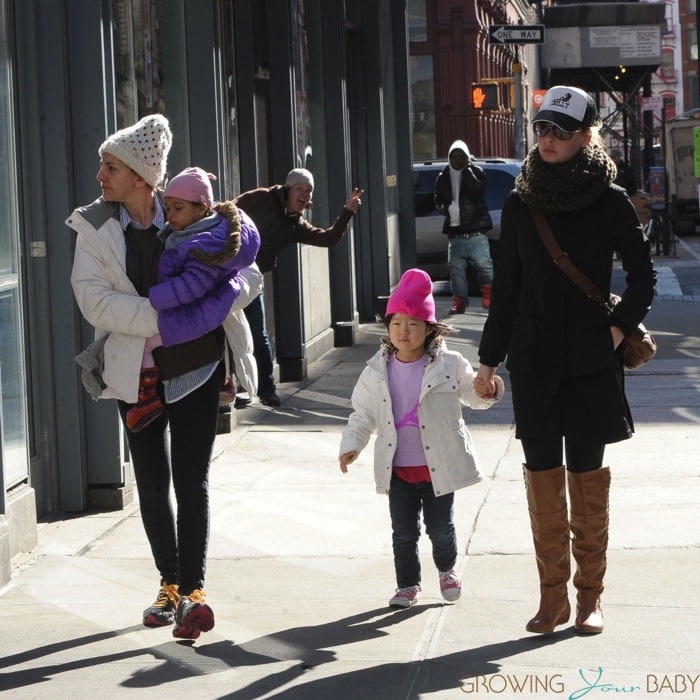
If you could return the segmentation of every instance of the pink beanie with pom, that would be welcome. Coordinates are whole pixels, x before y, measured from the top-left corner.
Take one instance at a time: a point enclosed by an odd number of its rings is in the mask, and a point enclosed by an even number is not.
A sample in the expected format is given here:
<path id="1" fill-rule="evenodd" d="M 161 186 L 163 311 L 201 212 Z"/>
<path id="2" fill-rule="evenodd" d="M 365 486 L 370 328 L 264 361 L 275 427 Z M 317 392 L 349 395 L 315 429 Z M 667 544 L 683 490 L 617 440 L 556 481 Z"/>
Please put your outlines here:
<path id="1" fill-rule="evenodd" d="M 211 173 L 209 173 L 198 167 L 188 167 L 169 181 L 163 194 L 164 197 L 172 197 L 195 203 L 205 203 L 210 209 L 213 204 L 213 192 L 211 184 L 211 180 L 218 179 Z"/>
<path id="2" fill-rule="evenodd" d="M 406 271 L 402 276 L 395 290 L 389 299 L 386 309 L 386 314 L 401 313 L 431 323 L 436 323 L 435 304 L 432 292 L 432 281 L 428 274 L 422 270 L 414 268 Z"/>

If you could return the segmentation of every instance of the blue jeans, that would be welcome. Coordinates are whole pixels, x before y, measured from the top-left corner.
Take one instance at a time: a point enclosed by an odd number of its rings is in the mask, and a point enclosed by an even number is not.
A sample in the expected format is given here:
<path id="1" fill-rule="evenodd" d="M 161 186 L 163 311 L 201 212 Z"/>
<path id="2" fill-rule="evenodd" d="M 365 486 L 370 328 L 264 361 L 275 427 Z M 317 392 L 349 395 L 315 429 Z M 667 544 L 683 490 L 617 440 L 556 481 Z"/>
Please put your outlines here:
<path id="1" fill-rule="evenodd" d="M 389 497 L 389 503 L 392 527 L 392 541 L 396 574 L 397 588 L 404 588 L 421 584 L 421 570 L 418 549 L 418 542 L 420 535 L 420 514 L 422 509 L 426 531 L 431 541 L 433 558 L 438 571 L 443 572 L 451 570 L 455 565 L 457 554 L 457 544 L 453 516 L 454 493 L 435 497 L 431 482 L 412 484 L 392 475 Z"/>
<path id="2" fill-rule="evenodd" d="M 448 255 L 448 266 L 450 277 L 450 282 L 452 294 L 465 300 L 469 298 L 467 276 L 467 267 L 471 265 L 476 268 L 479 286 L 491 285 L 493 280 L 493 265 L 490 253 L 488 239 L 485 234 L 479 234 L 466 238 L 449 238 Z"/>
<path id="3" fill-rule="evenodd" d="M 265 306 L 263 291 L 243 310 L 250 327 L 253 343 L 253 352 L 257 367 L 258 375 L 258 397 L 268 396 L 276 391 L 273 369 L 273 355 L 266 327 Z"/>
<path id="4" fill-rule="evenodd" d="M 139 498 L 141 517 L 155 563 L 163 582 L 179 584 L 181 595 L 204 587 L 209 526 L 208 474 L 212 449 L 217 430 L 220 374 L 215 372 L 204 384 L 178 401 L 165 405 L 165 412 L 140 432 L 126 431 Z M 118 400 L 119 410 L 124 424 L 126 411 L 133 405 Z M 177 504 L 176 515 L 170 497 L 171 477 Z M 168 446 L 168 424 L 170 429 L 170 450 Z"/>

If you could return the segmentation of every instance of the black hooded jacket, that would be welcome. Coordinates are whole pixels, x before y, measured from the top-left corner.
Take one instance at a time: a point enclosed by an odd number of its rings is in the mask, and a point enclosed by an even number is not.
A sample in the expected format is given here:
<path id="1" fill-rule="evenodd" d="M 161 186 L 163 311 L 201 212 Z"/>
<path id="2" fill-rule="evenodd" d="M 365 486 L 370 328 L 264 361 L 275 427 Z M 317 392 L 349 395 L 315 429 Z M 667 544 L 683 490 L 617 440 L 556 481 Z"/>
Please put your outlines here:
<path id="1" fill-rule="evenodd" d="M 458 196 L 460 216 L 460 221 L 457 233 L 466 233 L 485 232 L 491 229 L 493 225 L 484 196 L 487 186 L 487 178 L 482 168 L 470 162 L 461 172 L 461 182 Z M 450 227 L 450 221 L 449 208 L 454 198 L 451 178 L 450 167 L 448 164 L 438 176 L 435 186 L 434 204 L 437 210 L 445 214 L 445 219 L 442 232 L 448 234 Z M 455 142 L 449 151 L 455 150 L 455 145 L 464 142 Z M 459 150 L 466 150 L 466 145 Z M 470 156 L 467 149 L 466 154 Z"/>

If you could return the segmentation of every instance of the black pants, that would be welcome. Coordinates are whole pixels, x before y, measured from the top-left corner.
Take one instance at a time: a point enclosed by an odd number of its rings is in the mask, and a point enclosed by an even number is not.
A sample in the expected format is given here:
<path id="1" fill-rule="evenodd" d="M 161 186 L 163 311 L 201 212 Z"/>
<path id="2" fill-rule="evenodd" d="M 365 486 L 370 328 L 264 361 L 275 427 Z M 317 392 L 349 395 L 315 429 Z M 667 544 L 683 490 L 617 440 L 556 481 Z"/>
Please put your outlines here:
<path id="1" fill-rule="evenodd" d="M 588 441 L 575 441 L 568 438 L 556 437 L 543 437 L 535 439 L 525 437 L 521 440 L 527 468 L 533 471 L 542 471 L 566 464 L 567 470 L 577 473 L 588 472 L 602 467 L 605 445 Z M 566 458 L 564 463 L 563 458 L 564 453 Z"/>
<path id="2" fill-rule="evenodd" d="M 274 393 L 276 389 L 273 371 L 273 354 L 266 326 L 264 293 L 262 291 L 244 310 L 245 315 L 250 328 L 253 341 L 253 352 L 257 367 L 258 375 L 258 396 L 262 397 Z"/>
<path id="3" fill-rule="evenodd" d="M 181 594 L 185 595 L 204 587 L 209 526 L 208 470 L 217 427 L 219 396 L 219 373 L 215 371 L 205 384 L 175 403 L 167 404 L 165 412 L 140 432 L 126 431 L 139 496 L 141 516 L 154 559 L 162 581 L 179 584 Z M 171 474 L 178 514 L 174 513 L 170 497 Z M 120 414 L 125 425 L 125 413 L 131 405 L 118 401 Z M 168 455 L 167 426 L 170 426 L 170 459 Z"/>

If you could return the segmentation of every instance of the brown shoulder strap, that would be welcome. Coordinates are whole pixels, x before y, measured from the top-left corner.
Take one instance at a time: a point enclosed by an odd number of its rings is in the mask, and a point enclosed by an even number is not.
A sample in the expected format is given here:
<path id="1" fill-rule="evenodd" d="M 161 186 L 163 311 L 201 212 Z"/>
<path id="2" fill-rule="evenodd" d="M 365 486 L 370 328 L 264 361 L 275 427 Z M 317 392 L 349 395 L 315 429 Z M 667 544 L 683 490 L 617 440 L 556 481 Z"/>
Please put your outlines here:
<path id="1" fill-rule="evenodd" d="M 556 241 L 550 227 L 543 210 L 528 204 L 530 213 L 543 242 L 554 262 L 587 296 L 602 306 L 608 308 L 605 300 L 594 282 L 587 277 L 572 261 L 569 257 L 561 248 Z"/>

